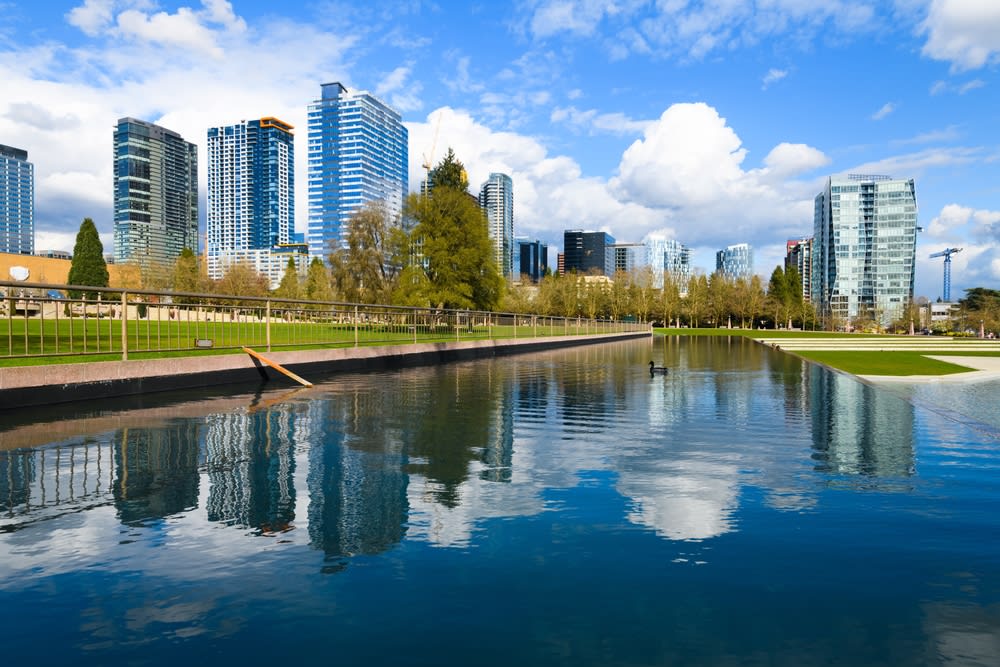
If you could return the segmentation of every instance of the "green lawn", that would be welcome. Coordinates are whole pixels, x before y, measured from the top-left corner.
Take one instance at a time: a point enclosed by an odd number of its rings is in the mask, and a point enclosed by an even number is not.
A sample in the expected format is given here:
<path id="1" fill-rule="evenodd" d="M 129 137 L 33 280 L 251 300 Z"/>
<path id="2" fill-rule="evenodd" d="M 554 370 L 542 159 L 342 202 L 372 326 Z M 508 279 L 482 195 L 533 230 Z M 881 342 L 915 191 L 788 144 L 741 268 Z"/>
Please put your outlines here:
<path id="1" fill-rule="evenodd" d="M 327 320 L 323 321 L 272 321 L 270 328 L 270 346 L 272 351 L 323 348 L 498 339 L 509 339 L 594 333 L 599 331 L 582 326 L 544 323 L 540 320 L 537 326 L 508 323 L 488 326 L 480 320 L 470 327 L 465 323 L 458 327 L 445 321 L 436 324 L 416 323 L 369 322 L 357 325 Z M 18 318 L 0 318 L 0 366 L 17 366 L 88 361 L 120 360 L 122 356 L 122 321 L 109 318 Z M 128 358 L 135 359 L 239 353 L 244 345 L 262 351 L 268 347 L 267 327 L 263 321 L 251 319 L 245 321 L 222 319 L 207 321 L 180 318 L 176 320 L 131 320 L 127 322 Z M 197 349 L 194 344 L 195 339 L 211 339 L 213 349 Z"/>
<path id="2" fill-rule="evenodd" d="M 928 358 L 928 355 L 943 355 L 959 353 L 963 356 L 1000 356 L 1000 352 L 977 350 L 961 350 L 963 344 L 968 345 L 977 339 L 957 339 L 951 344 L 955 348 L 950 352 L 855 350 L 820 351 L 796 350 L 792 354 L 856 375 L 875 375 L 898 376 L 921 375 L 943 375 L 968 372 L 969 368 Z M 879 338 L 889 341 L 914 340 L 910 338 L 890 335 L 854 334 L 827 332 L 801 332 L 782 330 L 672 329 L 654 329 L 655 334 L 691 336 L 734 336 L 775 339 L 788 338 L 806 338 L 851 340 Z M 921 336 L 920 341 L 928 340 Z"/>
<path id="3" fill-rule="evenodd" d="M 896 336 L 871 334 L 852 334 L 836 332 L 776 330 L 766 329 L 753 329 L 697 328 L 656 328 L 652 331 L 656 334 L 690 336 L 738 336 L 750 338 L 843 338 L 847 339 L 868 338 L 896 338 Z"/>
<path id="4" fill-rule="evenodd" d="M 855 375 L 875 375 L 898 376 L 921 375 L 945 375 L 970 371 L 970 368 L 928 358 L 925 353 L 916 351 L 795 351 L 797 355 Z M 995 354 L 982 353 L 976 356 L 1000 356 L 1000 353 Z"/>

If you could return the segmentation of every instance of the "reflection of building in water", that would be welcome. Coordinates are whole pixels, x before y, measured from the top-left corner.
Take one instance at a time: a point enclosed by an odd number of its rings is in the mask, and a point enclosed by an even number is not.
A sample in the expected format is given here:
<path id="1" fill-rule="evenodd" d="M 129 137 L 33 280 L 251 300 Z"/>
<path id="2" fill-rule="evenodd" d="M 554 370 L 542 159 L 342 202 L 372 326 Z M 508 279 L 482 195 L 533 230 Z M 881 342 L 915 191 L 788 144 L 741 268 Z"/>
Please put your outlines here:
<path id="1" fill-rule="evenodd" d="M 507 483 L 511 481 L 512 466 L 514 419 L 514 384 L 504 372 L 495 377 L 491 372 L 490 381 L 490 393 L 493 399 L 491 407 L 492 416 L 488 438 L 483 450 L 482 461 L 484 468 L 480 473 L 480 478 L 486 481 Z"/>
<path id="2" fill-rule="evenodd" d="M 206 510 L 209 520 L 253 528 L 266 532 L 286 530 L 294 518 L 295 500 L 294 475 L 295 465 L 293 433 L 295 418 L 289 407 L 279 406 L 253 413 L 228 413 L 209 416 L 206 420 L 207 427 L 205 441 L 208 476 L 210 484 Z"/>
<path id="3" fill-rule="evenodd" d="M 124 428 L 115 434 L 116 476 L 114 487 L 115 504 L 121 522 L 126 524 L 164 517 L 197 507 L 199 482 L 199 452 L 196 426 L 189 422 L 184 425 L 150 429 L 136 428 Z"/>
<path id="4" fill-rule="evenodd" d="M 609 353 L 598 349 L 602 346 L 588 346 L 573 351 L 572 356 L 567 355 L 566 362 L 557 377 L 560 383 L 560 409 L 564 427 L 572 431 L 580 428 L 595 432 L 605 430 L 612 421 L 609 414 L 614 408 L 615 401 L 614 397 L 613 366 L 600 356 Z"/>
<path id="5" fill-rule="evenodd" d="M 394 546 L 403 539 L 407 514 L 406 495 L 407 477 L 403 469 L 402 446 L 389 430 L 378 430 L 370 416 L 376 415 L 384 392 L 369 391 L 362 394 L 337 397 L 331 401 L 314 400 L 309 403 L 309 418 L 312 423 L 331 425 L 313 440 L 309 451 L 307 481 L 309 492 L 308 524 L 311 543 L 331 557 L 359 554 L 377 554 Z"/>
<path id="6" fill-rule="evenodd" d="M 23 524 L 107 505 L 112 502 L 112 488 L 114 484 L 115 454 L 111 433 L 90 438 L 39 449 L 0 451 L 0 531 L 16 530 Z"/>
<path id="7" fill-rule="evenodd" d="M 839 474 L 857 474 L 884 477 L 898 477 L 912 475 L 914 466 L 913 438 L 914 424 L 914 410 L 911 404 L 888 392 L 878 390 L 841 374 L 832 372 L 810 373 L 810 396 L 814 457 L 819 463 L 816 469 Z"/>

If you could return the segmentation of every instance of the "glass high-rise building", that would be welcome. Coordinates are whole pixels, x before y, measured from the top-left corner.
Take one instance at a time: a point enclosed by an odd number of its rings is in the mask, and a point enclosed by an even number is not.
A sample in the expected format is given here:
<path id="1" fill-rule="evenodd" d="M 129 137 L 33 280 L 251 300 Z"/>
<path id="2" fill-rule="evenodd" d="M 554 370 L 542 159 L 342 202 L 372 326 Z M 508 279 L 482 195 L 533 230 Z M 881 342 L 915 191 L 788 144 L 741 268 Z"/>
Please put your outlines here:
<path id="1" fill-rule="evenodd" d="M 653 286 L 660 290 L 663 286 L 665 273 L 684 291 L 691 276 L 690 255 L 690 249 L 680 242 L 657 235 L 649 235 L 644 242 L 646 249 L 646 263 L 651 267 L 653 275 Z"/>
<path id="2" fill-rule="evenodd" d="M 518 237 L 515 242 L 516 251 L 515 264 L 517 271 L 515 278 L 522 278 L 527 277 L 531 282 L 536 283 L 544 276 L 548 268 L 548 250 L 547 245 L 539 240 L 532 240 L 527 237 Z"/>
<path id="3" fill-rule="evenodd" d="M 786 242 L 785 272 L 788 272 L 793 265 L 799 273 L 804 301 L 811 301 L 811 288 L 813 238 L 809 238 L 791 239 Z"/>
<path id="4" fill-rule="evenodd" d="M 716 259 L 716 270 L 721 272 L 729 278 L 736 280 L 742 278 L 749 279 L 753 274 L 753 253 L 750 244 L 742 243 L 729 246 L 717 252 Z"/>
<path id="5" fill-rule="evenodd" d="M 479 197 L 480 205 L 486 214 L 490 239 L 493 245 L 495 259 L 498 269 L 504 277 L 509 279 L 514 277 L 514 239 L 512 178 L 506 174 L 494 172 L 490 174 L 488 180 L 482 184 Z"/>
<path id="6" fill-rule="evenodd" d="M 294 150 L 292 126 L 274 117 L 265 117 L 258 120 L 242 121 L 238 124 L 210 128 L 208 132 L 207 247 L 207 261 L 209 278 L 220 279 L 232 263 L 247 263 L 271 280 L 272 287 L 279 283 L 287 264 L 288 254 L 278 252 L 280 246 L 290 244 L 294 239 Z"/>
<path id="7" fill-rule="evenodd" d="M 849 325 L 856 318 L 870 318 L 886 326 L 903 315 L 904 308 L 913 299 L 917 212 L 914 181 L 894 179 L 889 176 L 851 174 L 828 178 L 826 189 L 815 197 L 812 285 L 812 299 L 823 315 L 840 321 L 834 323 Z"/>
<path id="8" fill-rule="evenodd" d="M 308 221 L 307 240 L 310 255 L 326 258 L 332 251 L 346 243 L 345 226 L 354 212 L 370 201 L 382 201 L 389 216 L 396 218 L 401 214 L 404 199 L 408 191 L 408 132 L 402 123 L 400 114 L 367 91 L 350 92 L 338 82 L 321 85 L 321 97 L 308 107 Z"/>
<path id="9" fill-rule="evenodd" d="M 0 144 L 0 252 L 29 255 L 34 253 L 34 165 L 28 161 L 28 153 L 24 150 Z"/>
<path id="10" fill-rule="evenodd" d="M 598 274 L 610 277 L 614 275 L 615 265 L 615 255 L 613 247 L 616 240 L 609 234 L 602 232 L 575 230 L 565 230 L 564 235 L 564 273 L 574 272 L 585 274 L 596 271 Z"/>
<path id="11" fill-rule="evenodd" d="M 114 253 L 116 263 L 137 263 L 143 265 L 171 265 L 185 247 L 197 253 L 199 248 L 198 229 L 198 185 L 197 146 L 184 140 L 178 133 L 148 122 L 127 117 L 119 119 L 114 131 Z"/>
<path id="12" fill-rule="evenodd" d="M 617 243 L 613 246 L 614 260 L 614 272 L 612 276 L 622 273 L 631 273 L 641 267 L 646 265 L 647 255 L 645 244 L 639 243 Z"/>

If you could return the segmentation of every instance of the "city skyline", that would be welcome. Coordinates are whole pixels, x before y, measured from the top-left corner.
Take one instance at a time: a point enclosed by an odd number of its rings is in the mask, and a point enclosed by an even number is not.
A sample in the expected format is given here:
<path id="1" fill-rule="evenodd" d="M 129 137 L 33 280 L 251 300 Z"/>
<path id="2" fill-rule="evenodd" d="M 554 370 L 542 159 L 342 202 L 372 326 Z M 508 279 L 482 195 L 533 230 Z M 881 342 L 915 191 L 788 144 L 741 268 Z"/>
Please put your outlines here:
<path id="1" fill-rule="evenodd" d="M 666 9 L 640 2 L 611 7 L 538 0 L 490 14 L 471 7 L 368 5 L 347 8 L 333 17 L 316 8 L 281 7 L 250 1 L 162 2 L 157 6 L 128 0 L 67 1 L 46 3 L 9 2 L 0 9 L 3 24 L 11 27 L 0 47 L 0 71 L 7 95 L 0 107 L 0 142 L 29 150 L 36 169 L 36 249 L 70 249 L 81 218 L 94 217 L 107 249 L 111 247 L 113 201 L 109 127 L 117 117 L 134 116 L 169 128 L 196 142 L 204 155 L 204 128 L 234 119 L 274 115 L 305 129 L 308 105 L 322 81 L 342 81 L 348 89 L 369 89 L 401 113 L 409 135 L 408 173 L 411 188 L 420 181 L 424 158 L 436 161 L 452 146 L 476 184 L 495 171 L 510 174 L 518 191 L 517 232 L 546 242 L 556 257 L 565 229 L 601 229 L 620 239 L 639 242 L 653 232 L 688 246 L 692 267 L 711 271 L 717 249 L 742 240 L 755 246 L 755 270 L 764 277 L 783 261 L 785 241 L 811 233 L 813 200 L 833 174 L 882 173 L 915 180 L 919 191 L 915 294 L 934 300 L 941 293 L 943 261 L 928 256 L 947 247 L 964 247 L 952 266 L 953 297 L 974 286 L 995 287 L 1000 281 L 1000 215 L 996 126 L 992 118 L 1000 40 L 1000 6 L 986 0 L 900 0 L 870 3 L 845 0 L 808 7 L 793 2 L 735 3 L 714 10 L 697 1 Z M 306 179 L 298 179 L 295 230 L 306 232 Z M 297 170 L 305 175 L 307 150 L 300 146 Z"/>

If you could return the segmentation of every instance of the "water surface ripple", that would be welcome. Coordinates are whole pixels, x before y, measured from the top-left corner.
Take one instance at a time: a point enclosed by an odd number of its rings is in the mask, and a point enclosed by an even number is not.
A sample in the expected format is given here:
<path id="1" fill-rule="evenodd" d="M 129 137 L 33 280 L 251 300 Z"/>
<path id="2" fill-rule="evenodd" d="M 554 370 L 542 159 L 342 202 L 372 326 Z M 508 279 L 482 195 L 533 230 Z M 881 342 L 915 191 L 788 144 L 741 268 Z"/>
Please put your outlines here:
<path id="1" fill-rule="evenodd" d="M 1000 448 L 987 420 L 953 419 L 948 408 L 927 409 L 928 396 L 880 390 L 743 339 L 652 339 L 430 367 L 315 378 L 316 388 L 302 391 L 279 383 L 0 414 L 0 621 L 4 665 L 274 665 L 304 661 L 350 665 L 995 665 L 1000 650 Z M 671 367 L 667 377 L 649 377 L 648 360 Z"/>

